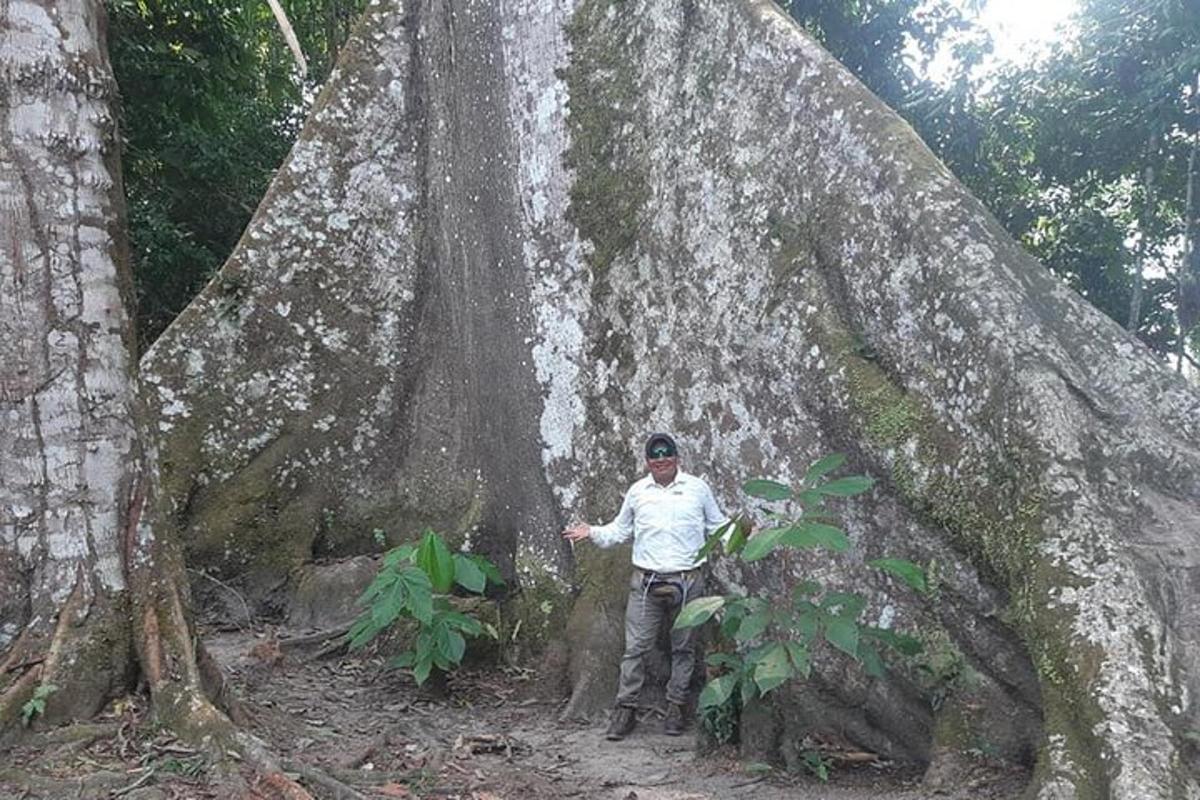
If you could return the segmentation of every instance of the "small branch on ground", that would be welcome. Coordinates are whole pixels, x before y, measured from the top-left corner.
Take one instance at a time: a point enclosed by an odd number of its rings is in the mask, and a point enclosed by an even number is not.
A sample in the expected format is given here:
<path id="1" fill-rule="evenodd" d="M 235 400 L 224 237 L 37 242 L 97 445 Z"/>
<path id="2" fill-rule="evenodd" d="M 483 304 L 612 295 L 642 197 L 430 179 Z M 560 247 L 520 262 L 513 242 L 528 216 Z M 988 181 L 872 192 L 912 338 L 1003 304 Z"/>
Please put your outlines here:
<path id="1" fill-rule="evenodd" d="M 187 573 L 205 578 L 209 581 L 232 594 L 242 605 L 245 617 L 245 625 L 237 625 L 237 630 L 242 630 L 253 623 L 253 617 L 250 611 L 249 605 L 242 594 L 232 587 L 218 579 L 202 571 L 190 568 L 187 568 Z"/>
<path id="2" fill-rule="evenodd" d="M 36 657 L 38 658 L 29 659 L 19 663 L 6 665 L 2 671 L 5 673 L 13 672 L 30 668 L 38 665 L 44 663 L 45 659 L 44 657 Z"/>
<path id="3" fill-rule="evenodd" d="M 315 644 L 321 644 L 333 638 L 342 637 L 349 631 L 351 626 L 349 624 L 337 628 L 300 636 L 278 640 L 280 647 L 285 650 L 297 648 Z"/>
<path id="4" fill-rule="evenodd" d="M 113 792 L 111 796 L 115 798 L 125 795 L 144 785 L 154 776 L 156 771 L 154 767 L 149 767 L 144 772 L 136 781 L 124 787 Z"/>
<path id="5" fill-rule="evenodd" d="M 284 767 L 287 771 L 299 774 L 303 780 L 316 786 L 331 794 L 333 800 L 368 800 L 367 796 L 359 792 L 349 785 L 314 767 L 300 762 L 289 762 L 284 762 Z"/>

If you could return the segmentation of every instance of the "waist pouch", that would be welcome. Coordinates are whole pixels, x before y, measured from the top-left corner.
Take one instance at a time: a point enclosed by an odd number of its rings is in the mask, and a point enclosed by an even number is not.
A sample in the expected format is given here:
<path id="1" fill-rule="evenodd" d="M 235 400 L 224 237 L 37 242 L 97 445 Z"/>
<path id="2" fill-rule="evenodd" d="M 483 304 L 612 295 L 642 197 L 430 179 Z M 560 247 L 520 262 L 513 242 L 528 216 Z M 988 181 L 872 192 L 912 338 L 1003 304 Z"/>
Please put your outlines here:
<path id="1" fill-rule="evenodd" d="M 652 573 L 643 573 L 642 578 L 643 589 L 650 595 L 667 600 L 674 605 L 678 605 L 682 603 L 687 591 L 686 574 L 673 576 L 662 576 Z"/>

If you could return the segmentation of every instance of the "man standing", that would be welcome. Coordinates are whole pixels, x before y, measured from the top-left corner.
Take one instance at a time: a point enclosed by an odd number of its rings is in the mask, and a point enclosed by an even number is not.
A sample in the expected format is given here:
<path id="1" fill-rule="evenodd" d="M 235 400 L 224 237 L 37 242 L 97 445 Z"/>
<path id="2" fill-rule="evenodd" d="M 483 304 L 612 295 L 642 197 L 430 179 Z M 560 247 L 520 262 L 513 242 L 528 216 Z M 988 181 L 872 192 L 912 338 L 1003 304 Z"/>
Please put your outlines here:
<path id="1" fill-rule="evenodd" d="M 625 646 L 614 713 L 606 734 L 609 740 L 619 740 L 631 732 L 636 723 L 637 700 L 644 681 L 643 657 L 654 645 L 662 622 L 672 623 L 684 603 L 703 594 L 704 582 L 696 557 L 706 538 L 728 521 L 717 504 L 706 481 L 680 470 L 676 442 L 666 433 L 654 433 L 644 446 L 649 474 L 629 487 L 617 518 L 601 527 L 581 523 L 568 527 L 562 535 L 573 543 L 589 538 L 602 548 L 633 539 L 633 570 L 625 617 Z M 684 728 L 684 707 L 695 663 L 695 627 L 671 631 L 671 673 L 667 688 L 668 710 L 663 730 L 670 735 L 680 735 Z"/>

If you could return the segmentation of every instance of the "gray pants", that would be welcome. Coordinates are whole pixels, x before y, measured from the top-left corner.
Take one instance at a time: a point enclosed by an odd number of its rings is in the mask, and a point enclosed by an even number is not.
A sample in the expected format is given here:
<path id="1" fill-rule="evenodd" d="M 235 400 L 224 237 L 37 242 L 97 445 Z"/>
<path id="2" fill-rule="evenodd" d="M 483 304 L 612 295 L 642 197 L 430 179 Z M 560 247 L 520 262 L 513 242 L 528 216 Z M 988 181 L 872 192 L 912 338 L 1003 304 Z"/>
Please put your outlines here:
<path id="1" fill-rule="evenodd" d="M 704 578 L 700 570 L 670 576 L 682 591 L 673 593 L 660 589 L 656 590 L 643 580 L 643 571 L 635 569 L 631 580 L 625 619 L 625 650 L 621 664 L 617 702 L 618 706 L 636 706 L 645 677 L 643 656 L 655 646 L 661 625 L 673 623 L 683 603 L 703 596 Z M 682 704 L 686 702 L 695 664 L 695 649 L 698 627 L 670 631 L 671 653 L 671 671 L 666 690 L 667 702 Z"/>

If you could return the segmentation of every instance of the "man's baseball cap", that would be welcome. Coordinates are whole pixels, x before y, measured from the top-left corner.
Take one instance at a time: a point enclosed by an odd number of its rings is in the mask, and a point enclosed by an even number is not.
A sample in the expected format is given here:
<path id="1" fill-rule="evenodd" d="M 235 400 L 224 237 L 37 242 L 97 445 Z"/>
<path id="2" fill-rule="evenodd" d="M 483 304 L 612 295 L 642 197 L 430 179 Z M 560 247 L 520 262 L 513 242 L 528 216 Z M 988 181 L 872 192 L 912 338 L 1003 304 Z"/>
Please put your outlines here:
<path id="1" fill-rule="evenodd" d="M 674 439 L 669 435 L 665 433 L 654 433 L 647 439 L 645 450 L 647 459 L 655 457 L 671 457 L 677 455 L 678 450 Z"/>

